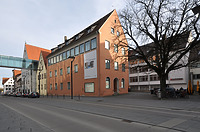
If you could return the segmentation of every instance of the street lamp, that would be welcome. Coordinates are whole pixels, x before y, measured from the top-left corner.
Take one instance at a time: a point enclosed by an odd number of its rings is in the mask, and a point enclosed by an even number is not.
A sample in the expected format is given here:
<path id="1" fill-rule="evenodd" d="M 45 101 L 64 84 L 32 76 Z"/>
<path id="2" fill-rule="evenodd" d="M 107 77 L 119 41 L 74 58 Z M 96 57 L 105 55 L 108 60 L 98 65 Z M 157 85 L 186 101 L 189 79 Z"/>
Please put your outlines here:
<path id="1" fill-rule="evenodd" d="M 73 99 L 73 79 L 72 66 L 73 62 L 75 58 L 74 56 L 68 56 L 70 57 L 67 57 L 72 59 L 71 62 L 71 99 Z"/>

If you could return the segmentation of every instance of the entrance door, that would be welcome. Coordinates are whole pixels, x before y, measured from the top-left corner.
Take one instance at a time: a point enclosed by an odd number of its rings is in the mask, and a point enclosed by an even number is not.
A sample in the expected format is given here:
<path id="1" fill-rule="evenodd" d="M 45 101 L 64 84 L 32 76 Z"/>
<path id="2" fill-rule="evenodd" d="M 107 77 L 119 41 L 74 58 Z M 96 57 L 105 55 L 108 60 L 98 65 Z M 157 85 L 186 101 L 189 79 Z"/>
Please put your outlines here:
<path id="1" fill-rule="evenodd" d="M 115 78 L 114 81 L 114 93 L 118 93 L 118 78 Z"/>

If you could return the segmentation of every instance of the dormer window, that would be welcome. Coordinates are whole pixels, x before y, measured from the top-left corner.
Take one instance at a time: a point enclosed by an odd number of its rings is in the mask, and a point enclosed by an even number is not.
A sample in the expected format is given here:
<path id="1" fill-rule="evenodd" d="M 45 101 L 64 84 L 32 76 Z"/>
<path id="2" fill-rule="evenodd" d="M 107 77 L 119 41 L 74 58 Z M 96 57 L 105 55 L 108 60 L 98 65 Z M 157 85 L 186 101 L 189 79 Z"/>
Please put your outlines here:
<path id="1" fill-rule="evenodd" d="M 75 40 L 79 39 L 79 35 L 77 35 L 75 39 L 77 39 Z"/>
<path id="2" fill-rule="evenodd" d="M 87 33 L 90 33 L 91 31 L 91 29 L 89 29 L 88 28 Z"/>

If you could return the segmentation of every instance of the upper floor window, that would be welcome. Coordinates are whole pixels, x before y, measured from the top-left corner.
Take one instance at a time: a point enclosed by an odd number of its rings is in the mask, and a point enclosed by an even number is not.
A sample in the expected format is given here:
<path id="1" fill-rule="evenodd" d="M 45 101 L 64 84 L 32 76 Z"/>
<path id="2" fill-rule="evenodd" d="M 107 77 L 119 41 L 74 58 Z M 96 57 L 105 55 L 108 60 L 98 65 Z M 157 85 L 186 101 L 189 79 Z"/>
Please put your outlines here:
<path id="1" fill-rule="evenodd" d="M 74 72 L 77 73 L 78 71 L 78 64 L 74 65 Z"/>
<path id="2" fill-rule="evenodd" d="M 61 77 L 63 74 L 63 69 L 61 67 L 60 72 Z"/>
<path id="3" fill-rule="evenodd" d="M 120 32 L 118 30 L 117 32 L 117 36 L 119 37 L 120 36 Z"/>
<path id="4" fill-rule="evenodd" d="M 114 34 L 114 28 L 111 28 L 111 33 Z"/>
<path id="5" fill-rule="evenodd" d="M 125 64 L 122 64 L 122 72 L 125 72 Z"/>
<path id="6" fill-rule="evenodd" d="M 118 53 L 118 45 L 114 44 L 114 52 Z"/>
<path id="7" fill-rule="evenodd" d="M 109 51 L 110 47 L 110 42 L 106 40 L 105 41 L 105 49 L 108 49 Z"/>
<path id="8" fill-rule="evenodd" d="M 60 55 L 60 61 L 64 60 L 63 59 L 63 55 L 61 53 Z"/>
<path id="9" fill-rule="evenodd" d="M 70 67 L 67 67 L 67 74 L 70 74 Z"/>
<path id="10" fill-rule="evenodd" d="M 106 69 L 110 69 L 110 60 L 105 60 L 105 65 Z"/>
<path id="11" fill-rule="evenodd" d="M 56 63 L 60 62 L 59 61 L 59 55 L 57 55 L 57 60 L 56 58 L 57 62 Z"/>
<path id="12" fill-rule="evenodd" d="M 114 69 L 117 70 L 118 70 L 118 62 L 114 62 Z"/>
<path id="13" fill-rule="evenodd" d="M 52 77 L 52 72 L 50 70 L 50 77 Z"/>
<path id="14" fill-rule="evenodd" d="M 96 38 L 95 38 L 91 40 L 91 49 L 95 49 L 97 46 L 97 42 Z"/>
<path id="15" fill-rule="evenodd" d="M 71 56 L 74 56 L 74 48 L 70 50 Z"/>
<path id="16" fill-rule="evenodd" d="M 85 44 L 85 51 L 89 51 L 90 49 L 90 41 L 87 41 Z"/>
<path id="17" fill-rule="evenodd" d="M 125 48 L 122 48 L 122 55 L 125 55 Z"/>
<path id="18" fill-rule="evenodd" d="M 67 59 L 66 58 L 66 52 L 64 52 L 63 55 L 63 60 Z"/>
<path id="19" fill-rule="evenodd" d="M 70 55 L 70 51 L 68 49 L 67 53 L 67 57 L 68 59 Z"/>
<path id="20" fill-rule="evenodd" d="M 49 58 L 48 60 L 48 65 L 52 64 L 51 63 L 51 60 Z"/>
<path id="21" fill-rule="evenodd" d="M 81 44 L 80 47 L 80 54 L 83 53 L 84 53 L 84 44 Z"/>
<path id="22" fill-rule="evenodd" d="M 55 77 L 57 77 L 57 70 L 55 70 Z"/>
<path id="23" fill-rule="evenodd" d="M 78 55 L 79 53 L 79 46 L 75 47 L 75 55 Z"/>
<path id="24" fill-rule="evenodd" d="M 54 65 L 56 62 L 56 57 L 54 57 Z"/>

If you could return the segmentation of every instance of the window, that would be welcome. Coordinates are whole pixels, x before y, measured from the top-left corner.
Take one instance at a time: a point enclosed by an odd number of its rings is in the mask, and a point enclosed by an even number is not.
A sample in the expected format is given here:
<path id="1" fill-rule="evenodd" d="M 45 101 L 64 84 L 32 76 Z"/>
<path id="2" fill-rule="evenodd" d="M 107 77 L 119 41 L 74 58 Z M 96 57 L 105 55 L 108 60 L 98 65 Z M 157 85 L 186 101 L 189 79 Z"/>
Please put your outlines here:
<path id="1" fill-rule="evenodd" d="M 63 59 L 63 55 L 61 53 L 60 55 L 60 61 L 64 60 Z"/>
<path id="2" fill-rule="evenodd" d="M 44 73 L 44 79 L 48 78 L 46 77 L 46 73 Z"/>
<path id="3" fill-rule="evenodd" d="M 106 40 L 105 41 L 105 49 L 108 49 L 109 51 L 110 47 L 110 42 Z"/>
<path id="4" fill-rule="evenodd" d="M 85 92 L 88 93 L 93 93 L 94 91 L 94 83 L 85 83 Z"/>
<path id="5" fill-rule="evenodd" d="M 138 77 L 137 76 L 135 77 L 130 77 L 130 82 L 138 82 Z"/>
<path id="6" fill-rule="evenodd" d="M 68 82 L 67 85 L 68 90 L 70 90 L 70 82 Z"/>
<path id="7" fill-rule="evenodd" d="M 52 77 L 52 72 L 50 70 L 50 77 Z"/>
<path id="8" fill-rule="evenodd" d="M 57 77 L 57 70 L 55 70 L 55 77 Z"/>
<path id="9" fill-rule="evenodd" d="M 48 65 L 52 64 L 51 63 L 51 60 L 49 58 L 48 60 Z"/>
<path id="10" fill-rule="evenodd" d="M 110 88 L 110 78 L 108 76 L 106 79 L 106 87 L 107 89 Z"/>
<path id="11" fill-rule="evenodd" d="M 67 67 L 67 74 L 70 74 L 70 67 Z"/>
<path id="12" fill-rule="evenodd" d="M 119 37 L 120 36 L 120 32 L 118 30 L 117 32 L 117 36 Z"/>
<path id="13" fill-rule="evenodd" d="M 124 78 L 122 78 L 121 83 L 121 88 L 124 88 Z"/>
<path id="14" fill-rule="evenodd" d="M 57 90 L 57 83 L 55 83 L 55 90 Z"/>
<path id="15" fill-rule="evenodd" d="M 114 69 L 117 70 L 118 70 L 118 62 L 114 62 Z"/>
<path id="16" fill-rule="evenodd" d="M 61 67 L 60 72 L 61 77 L 63 74 L 63 69 Z"/>
<path id="17" fill-rule="evenodd" d="M 125 48 L 122 48 L 122 55 L 125 55 Z"/>
<path id="18" fill-rule="evenodd" d="M 54 57 L 54 65 L 56 62 L 56 57 Z"/>
<path id="19" fill-rule="evenodd" d="M 105 63 L 106 69 L 110 69 L 110 60 L 105 60 Z"/>
<path id="20" fill-rule="evenodd" d="M 81 44 L 80 47 L 80 54 L 83 53 L 84 53 L 84 44 Z"/>
<path id="21" fill-rule="evenodd" d="M 111 33 L 114 34 L 114 28 L 111 28 Z"/>
<path id="22" fill-rule="evenodd" d="M 66 58 L 66 52 L 64 52 L 63 55 L 63 60 L 67 59 Z"/>
<path id="23" fill-rule="evenodd" d="M 78 64 L 74 65 L 74 72 L 77 73 L 78 71 Z"/>
<path id="24" fill-rule="evenodd" d="M 114 44 L 114 52 L 118 53 L 118 45 Z"/>
<path id="25" fill-rule="evenodd" d="M 55 63 L 54 62 L 54 59 L 52 57 L 51 59 L 51 64 Z"/>
<path id="26" fill-rule="evenodd" d="M 91 40 L 91 49 L 95 49 L 97 46 L 97 42 L 96 38 L 95 38 Z"/>
<path id="27" fill-rule="evenodd" d="M 52 84 L 50 84 L 50 90 L 52 90 Z"/>
<path id="28" fill-rule="evenodd" d="M 125 64 L 122 64 L 122 72 L 125 72 Z"/>
<path id="29" fill-rule="evenodd" d="M 58 54 L 56 61 L 57 59 L 56 63 L 60 62 L 59 61 L 59 56 Z"/>
<path id="30" fill-rule="evenodd" d="M 72 49 L 70 50 L 71 56 L 74 56 L 74 49 Z"/>
<path id="31" fill-rule="evenodd" d="M 67 53 L 67 57 L 68 59 L 70 55 L 70 51 L 68 49 Z"/>
<path id="32" fill-rule="evenodd" d="M 77 47 L 79 46 L 75 47 L 75 55 L 78 55 L 79 53 L 79 47 Z"/>
<path id="33" fill-rule="evenodd" d="M 85 44 L 85 51 L 89 51 L 90 49 L 90 41 L 87 41 Z"/>
<path id="34" fill-rule="evenodd" d="M 60 90 L 63 90 L 63 83 L 60 83 Z"/>
<path id="35" fill-rule="evenodd" d="M 139 82 L 149 81 L 148 80 L 148 76 L 139 76 Z"/>

